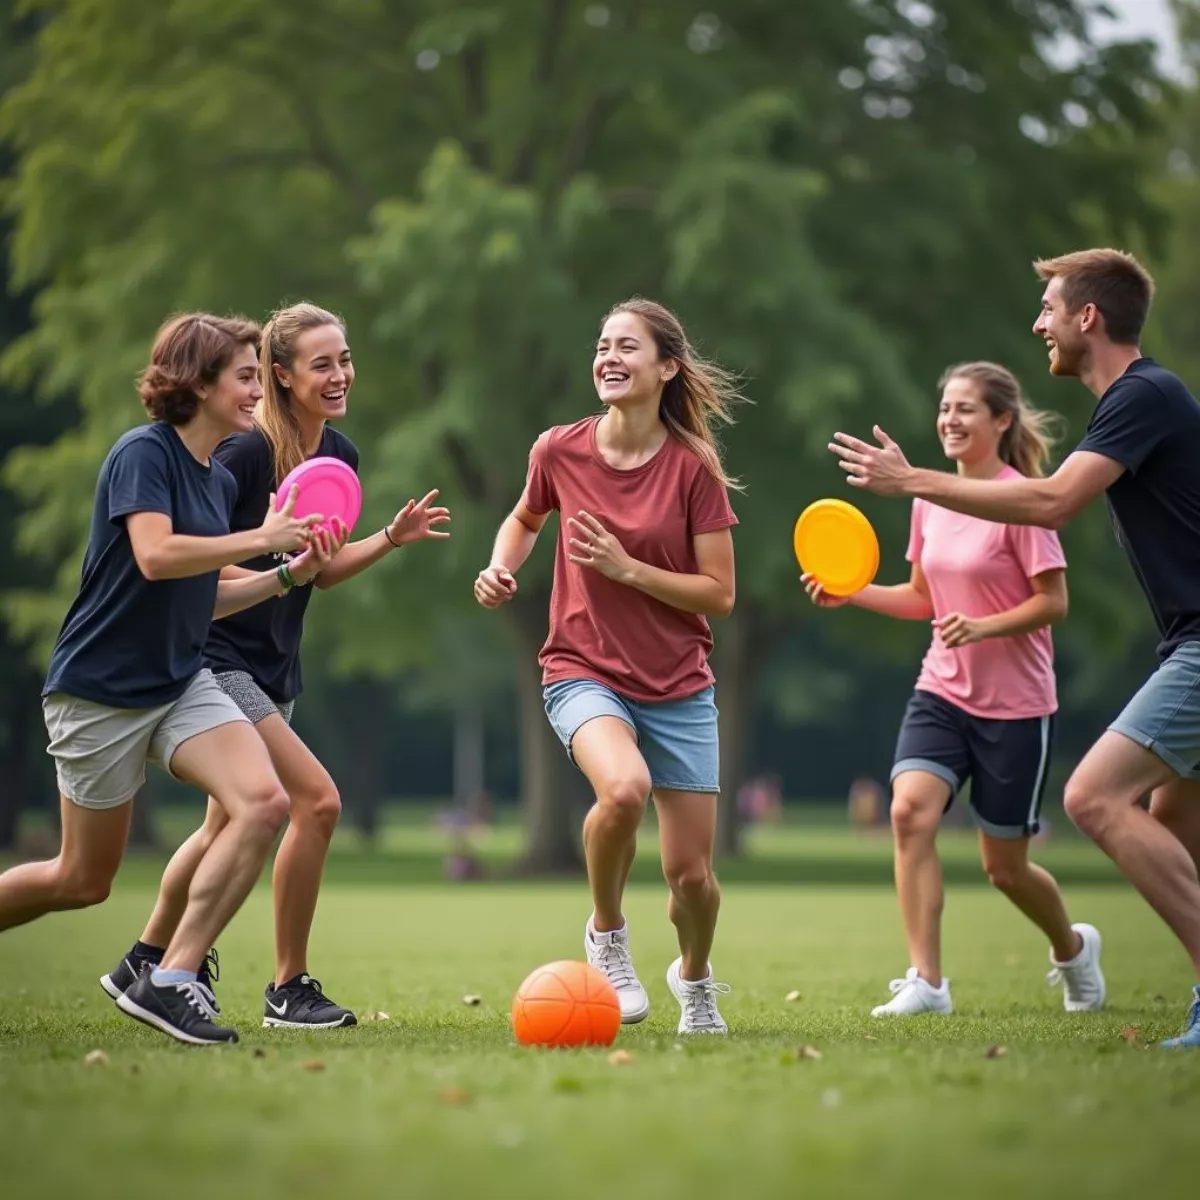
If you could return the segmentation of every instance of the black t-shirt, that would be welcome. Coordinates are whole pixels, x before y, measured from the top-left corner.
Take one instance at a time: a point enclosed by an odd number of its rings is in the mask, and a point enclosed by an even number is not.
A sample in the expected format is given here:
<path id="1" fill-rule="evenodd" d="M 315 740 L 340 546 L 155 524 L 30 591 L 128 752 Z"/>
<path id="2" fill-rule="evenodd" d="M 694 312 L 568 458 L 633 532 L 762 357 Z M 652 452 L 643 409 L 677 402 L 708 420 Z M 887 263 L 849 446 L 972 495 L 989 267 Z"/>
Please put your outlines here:
<path id="1" fill-rule="evenodd" d="M 215 459 L 207 467 L 196 460 L 170 425 L 157 422 L 128 431 L 111 449 L 98 476 L 89 540 L 83 563 L 80 592 L 67 614 L 52 655 L 42 695 L 56 691 L 121 709 L 154 707 L 176 701 L 203 666 L 202 653 L 213 615 L 220 572 L 152 582 L 144 577 L 135 559 L 124 518 L 133 513 L 156 512 L 169 515 L 174 533 L 196 536 L 228 535 L 236 486 L 229 472 Z"/>
<path id="2" fill-rule="evenodd" d="M 293 700 L 302 690 L 299 654 L 305 613 L 313 587 L 307 584 L 211 624 L 204 653 L 205 662 L 214 672 L 241 671 L 248 673 L 268 696 L 278 704 Z M 259 528 L 265 518 L 271 493 L 276 490 L 273 456 L 266 437 L 258 429 L 226 439 L 215 453 L 236 481 L 236 499 L 230 525 L 234 532 Z M 357 471 L 359 455 L 352 441 L 326 424 L 316 455 L 338 458 Z M 239 564 L 255 571 L 274 569 L 287 555 L 263 555 Z"/>
<path id="3" fill-rule="evenodd" d="M 1115 533 L 1149 602 L 1162 639 L 1158 651 L 1163 659 L 1184 642 L 1200 640 L 1200 405 L 1178 377 L 1144 356 L 1136 361 L 1103 393 L 1078 450 L 1098 453 L 1119 462 L 1126 470 L 1106 493 Z"/>

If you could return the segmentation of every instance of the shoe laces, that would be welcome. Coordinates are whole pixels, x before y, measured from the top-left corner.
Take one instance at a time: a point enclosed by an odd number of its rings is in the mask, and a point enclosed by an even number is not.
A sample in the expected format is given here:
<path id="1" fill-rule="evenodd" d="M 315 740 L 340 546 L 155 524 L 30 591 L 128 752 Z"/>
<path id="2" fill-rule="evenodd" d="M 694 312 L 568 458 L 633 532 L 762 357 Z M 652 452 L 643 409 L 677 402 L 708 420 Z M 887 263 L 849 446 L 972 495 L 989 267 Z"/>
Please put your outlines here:
<path id="1" fill-rule="evenodd" d="M 888 985 L 889 991 L 892 995 L 896 995 L 905 990 L 911 986 L 915 986 L 920 982 L 920 978 L 915 968 L 911 968 L 905 977 L 891 980 Z"/>
<path id="2" fill-rule="evenodd" d="M 719 1029 L 722 1024 L 716 1004 L 716 996 L 729 994 L 732 990 L 730 985 L 709 980 L 696 982 L 681 979 L 684 989 L 684 1016 L 689 1027 L 695 1029 Z"/>
<path id="3" fill-rule="evenodd" d="M 196 1009 L 202 1016 L 211 1021 L 216 1017 L 217 1011 L 215 998 L 209 987 L 198 981 L 178 983 L 173 985 L 178 993 L 184 995 L 189 1006 Z"/>
<path id="4" fill-rule="evenodd" d="M 205 989 L 209 997 L 214 1014 L 220 1012 L 220 1008 L 213 991 L 213 984 L 220 981 L 219 955 L 214 946 L 205 957 L 198 971 L 198 981 Z"/>
<path id="5" fill-rule="evenodd" d="M 1072 965 L 1059 965 L 1052 968 L 1046 975 L 1047 987 L 1064 986 L 1070 1000 L 1088 1000 L 1095 991 L 1095 986 L 1088 986 L 1091 982 L 1084 963 Z"/>
<path id="6" fill-rule="evenodd" d="M 631 956 L 627 941 L 613 939 L 600 943 L 593 943 L 598 964 L 616 990 L 637 985 L 638 981 L 633 968 Z"/>

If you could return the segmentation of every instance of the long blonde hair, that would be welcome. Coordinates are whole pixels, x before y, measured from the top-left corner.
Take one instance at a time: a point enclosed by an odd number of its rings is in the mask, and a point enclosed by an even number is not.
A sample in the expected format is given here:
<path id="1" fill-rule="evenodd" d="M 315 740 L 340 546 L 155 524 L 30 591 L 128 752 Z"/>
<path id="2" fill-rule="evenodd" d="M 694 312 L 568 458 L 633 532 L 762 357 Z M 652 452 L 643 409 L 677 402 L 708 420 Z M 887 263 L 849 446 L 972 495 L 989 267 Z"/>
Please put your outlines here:
<path id="1" fill-rule="evenodd" d="M 660 357 L 675 360 L 679 371 L 665 384 L 660 404 L 660 415 L 670 432 L 697 455 L 711 475 L 724 486 L 741 491 L 743 485 L 726 473 L 721 460 L 720 447 L 714 428 L 717 424 L 733 425 L 733 404 L 743 400 L 735 376 L 717 364 L 704 360 L 695 353 L 678 318 L 662 304 L 640 297 L 634 297 L 613 307 L 605 317 L 604 321 L 620 313 L 629 313 L 641 319 L 652 334 Z"/>
<path id="2" fill-rule="evenodd" d="M 962 377 L 977 385 L 993 417 L 1008 413 L 1012 418 L 1011 423 L 1001 436 L 998 452 L 1000 459 L 1026 477 L 1036 478 L 1044 475 L 1054 441 L 1053 429 L 1059 420 L 1058 414 L 1033 407 L 1024 396 L 1019 382 L 1009 370 L 998 364 L 986 361 L 978 361 L 958 364 L 947 369 L 939 380 L 939 391 L 953 379 Z"/>
<path id="3" fill-rule="evenodd" d="M 345 332 L 344 322 L 334 314 L 311 303 L 303 302 L 275 311 L 263 329 L 260 357 L 261 380 L 264 394 L 255 409 L 255 422 L 266 438 L 272 450 L 276 485 L 307 458 L 307 451 L 300 426 L 294 413 L 290 390 L 277 379 L 274 369 L 276 364 L 290 370 L 293 366 L 296 345 L 300 337 L 309 330 L 330 325 L 338 326 Z"/>

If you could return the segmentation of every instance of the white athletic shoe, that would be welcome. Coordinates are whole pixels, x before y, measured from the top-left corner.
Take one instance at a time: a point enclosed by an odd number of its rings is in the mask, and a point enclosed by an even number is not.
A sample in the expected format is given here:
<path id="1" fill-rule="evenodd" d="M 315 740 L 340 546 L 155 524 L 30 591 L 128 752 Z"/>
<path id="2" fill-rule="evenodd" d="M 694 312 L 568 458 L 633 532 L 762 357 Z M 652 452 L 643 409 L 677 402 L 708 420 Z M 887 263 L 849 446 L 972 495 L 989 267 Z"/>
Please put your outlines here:
<path id="1" fill-rule="evenodd" d="M 923 1013 L 949 1014 L 954 1012 L 947 980 L 943 977 L 940 988 L 935 988 L 919 976 L 916 967 L 910 967 L 904 978 L 892 980 L 888 986 L 893 995 L 892 999 L 884 1005 L 877 1006 L 870 1011 L 872 1017 L 917 1015 Z"/>
<path id="2" fill-rule="evenodd" d="M 666 974 L 668 986 L 681 1005 L 681 1016 L 677 1030 L 679 1035 L 702 1034 L 728 1034 L 728 1026 L 717 1010 L 717 994 L 727 994 L 732 990 L 728 984 L 714 982 L 710 965 L 708 978 L 701 981 L 688 981 L 681 977 L 681 957 L 673 961 Z"/>
<path id="3" fill-rule="evenodd" d="M 602 933 L 594 931 L 593 917 L 589 917 L 585 931 L 584 946 L 588 963 L 605 974 L 616 991 L 620 1005 L 622 1024 L 635 1024 L 645 1019 L 651 1010 L 648 994 L 636 975 L 631 958 L 627 925 L 620 930 Z"/>
<path id="4" fill-rule="evenodd" d="M 1050 958 L 1053 968 L 1047 975 L 1048 986 L 1062 985 L 1065 1010 L 1071 1012 L 1102 1010 L 1106 996 L 1106 986 L 1100 963 L 1102 943 L 1099 931 L 1090 924 L 1080 923 L 1071 926 L 1082 938 L 1083 946 L 1078 955 L 1068 963 L 1059 963 L 1054 960 L 1052 951 Z"/>

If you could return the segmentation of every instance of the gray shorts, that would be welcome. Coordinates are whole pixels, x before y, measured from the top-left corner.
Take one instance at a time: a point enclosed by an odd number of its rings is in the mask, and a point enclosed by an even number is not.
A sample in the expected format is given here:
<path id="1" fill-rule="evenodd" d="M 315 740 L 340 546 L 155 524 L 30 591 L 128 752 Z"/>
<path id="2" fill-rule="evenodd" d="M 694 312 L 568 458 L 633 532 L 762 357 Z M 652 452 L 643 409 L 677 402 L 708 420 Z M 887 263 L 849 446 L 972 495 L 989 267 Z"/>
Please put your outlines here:
<path id="1" fill-rule="evenodd" d="M 150 708 L 121 709 L 55 691 L 43 699 L 45 721 L 50 737 L 49 753 L 55 760 L 59 791 L 75 804 L 92 809 L 111 808 L 129 802 L 144 783 L 147 760 L 169 771 L 173 755 L 185 741 L 220 726 L 247 719 L 219 686 L 206 668 L 193 677 L 183 695 L 175 702 Z"/>
<path id="2" fill-rule="evenodd" d="M 229 696 L 249 721 L 256 725 L 267 717 L 278 714 L 290 725 L 295 705 L 295 700 L 279 703 L 274 702 L 255 681 L 249 673 L 241 671 L 229 671 L 216 674 L 215 679 L 220 688 Z"/>
<path id="3" fill-rule="evenodd" d="M 1109 727 L 1154 753 L 1183 779 L 1200 779 L 1200 642 L 1188 642 L 1178 647 L 1155 671 Z"/>

